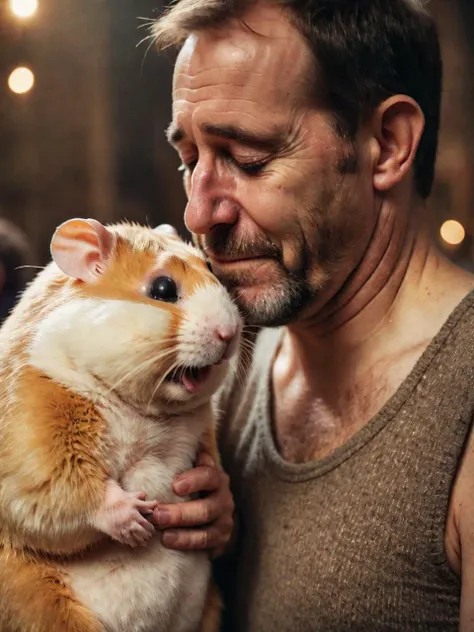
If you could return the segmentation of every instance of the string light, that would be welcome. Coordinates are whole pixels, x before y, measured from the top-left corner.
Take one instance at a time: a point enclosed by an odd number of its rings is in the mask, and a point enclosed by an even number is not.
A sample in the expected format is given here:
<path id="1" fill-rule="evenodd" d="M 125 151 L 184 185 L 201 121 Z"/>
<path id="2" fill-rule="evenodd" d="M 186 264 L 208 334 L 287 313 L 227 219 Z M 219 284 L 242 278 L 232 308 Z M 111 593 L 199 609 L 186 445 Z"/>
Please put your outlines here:
<path id="1" fill-rule="evenodd" d="M 35 80 L 33 72 L 29 68 L 25 67 L 18 67 L 14 70 L 13 70 L 8 79 L 8 85 L 11 91 L 17 94 L 23 94 L 28 92 L 32 89 Z"/>
<path id="2" fill-rule="evenodd" d="M 455 220 L 448 220 L 441 225 L 440 233 L 441 237 L 447 244 L 452 245 L 457 245 L 461 244 L 464 240 L 466 235 L 466 231 L 461 223 Z"/>
<path id="3" fill-rule="evenodd" d="M 22 19 L 31 17 L 36 13 L 38 6 L 38 0 L 10 0 L 10 8 L 15 16 Z"/>

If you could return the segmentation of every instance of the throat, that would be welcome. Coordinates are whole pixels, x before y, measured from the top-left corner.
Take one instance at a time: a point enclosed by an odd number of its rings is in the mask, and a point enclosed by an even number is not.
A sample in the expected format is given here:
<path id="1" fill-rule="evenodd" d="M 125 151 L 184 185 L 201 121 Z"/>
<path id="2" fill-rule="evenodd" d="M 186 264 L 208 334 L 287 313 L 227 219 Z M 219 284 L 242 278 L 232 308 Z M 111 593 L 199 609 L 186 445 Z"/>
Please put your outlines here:
<path id="1" fill-rule="evenodd" d="M 345 442 L 342 436 L 340 419 L 320 400 L 310 405 L 300 403 L 290 416 L 283 417 L 282 410 L 275 408 L 281 412 L 273 416 L 272 430 L 276 447 L 282 458 L 291 463 L 298 464 L 304 464 L 319 458 L 328 457 L 334 450 Z"/>
<path id="2" fill-rule="evenodd" d="M 347 403 L 346 412 L 344 416 L 339 413 L 331 406 L 329 402 L 320 397 L 308 398 L 289 397 L 283 393 L 284 401 L 278 395 L 274 400 L 272 420 L 272 429 L 275 445 L 282 458 L 291 463 L 300 464 L 330 456 L 334 451 L 344 445 L 367 424 L 377 412 L 380 402 L 366 400 L 362 405 L 358 402 Z"/>
<path id="3" fill-rule="evenodd" d="M 395 395 L 413 369 L 429 343 L 429 338 L 419 343 L 378 358 L 372 358 L 371 363 L 353 362 L 349 358 L 344 362 L 329 361 L 313 362 L 311 371 L 307 372 L 297 368 L 288 372 L 287 356 L 277 353 L 272 372 L 271 422 L 275 445 L 283 458 L 292 463 L 304 463 L 331 455 L 336 449 L 342 447 L 363 428 L 380 414 L 391 397 Z"/>

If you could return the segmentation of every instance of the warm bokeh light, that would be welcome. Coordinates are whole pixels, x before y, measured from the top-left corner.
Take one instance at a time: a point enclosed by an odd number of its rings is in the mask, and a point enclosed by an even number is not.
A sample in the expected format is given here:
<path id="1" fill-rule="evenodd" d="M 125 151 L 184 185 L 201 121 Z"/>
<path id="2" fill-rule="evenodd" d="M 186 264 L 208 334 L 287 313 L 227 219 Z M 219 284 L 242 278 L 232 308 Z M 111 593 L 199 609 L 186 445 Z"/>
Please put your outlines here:
<path id="1" fill-rule="evenodd" d="M 452 245 L 459 245 L 464 241 L 466 234 L 465 230 L 461 223 L 455 220 L 448 220 L 441 225 L 440 233 L 442 238 L 447 244 Z"/>
<path id="2" fill-rule="evenodd" d="M 34 84 L 34 75 L 31 70 L 25 67 L 19 67 L 13 70 L 8 79 L 8 85 L 11 91 L 17 94 L 23 94 L 29 92 L 32 88 Z"/>
<path id="3" fill-rule="evenodd" d="M 38 7 L 38 0 L 10 0 L 10 6 L 11 10 L 17 17 L 22 18 L 27 18 L 32 16 L 36 11 Z"/>

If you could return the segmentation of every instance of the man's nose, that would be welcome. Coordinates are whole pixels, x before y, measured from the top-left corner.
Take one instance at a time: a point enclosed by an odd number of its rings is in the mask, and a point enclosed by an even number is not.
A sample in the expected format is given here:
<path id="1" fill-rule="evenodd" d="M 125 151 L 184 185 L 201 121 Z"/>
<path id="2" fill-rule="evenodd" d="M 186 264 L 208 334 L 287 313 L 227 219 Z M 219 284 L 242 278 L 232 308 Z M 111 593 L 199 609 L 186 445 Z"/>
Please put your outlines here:
<path id="1" fill-rule="evenodd" d="M 187 228 L 190 232 L 197 234 L 205 234 L 210 232 L 212 228 L 218 224 L 234 224 L 237 218 L 238 208 L 236 203 L 225 194 L 225 186 L 219 180 L 219 176 L 213 168 L 212 164 L 198 162 L 192 174 L 188 202 L 186 207 L 184 220 Z"/>

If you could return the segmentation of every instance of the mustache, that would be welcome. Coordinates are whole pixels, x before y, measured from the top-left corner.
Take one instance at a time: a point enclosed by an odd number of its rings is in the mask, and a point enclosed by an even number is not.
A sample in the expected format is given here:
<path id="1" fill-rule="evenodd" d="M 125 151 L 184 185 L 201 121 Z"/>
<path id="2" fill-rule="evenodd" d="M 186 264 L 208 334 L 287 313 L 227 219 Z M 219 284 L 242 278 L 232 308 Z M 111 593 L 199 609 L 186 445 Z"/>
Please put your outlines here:
<path id="1" fill-rule="evenodd" d="M 281 251 L 279 247 L 267 237 L 262 235 L 250 238 L 237 235 L 232 227 L 216 226 L 212 232 L 204 237 L 202 245 L 206 256 L 225 257 L 238 259 L 240 258 L 271 257 L 281 261 Z"/>

